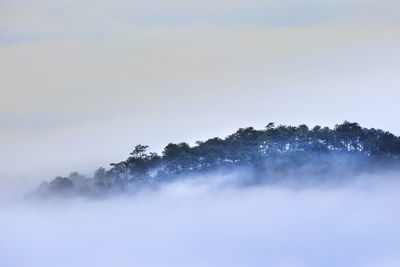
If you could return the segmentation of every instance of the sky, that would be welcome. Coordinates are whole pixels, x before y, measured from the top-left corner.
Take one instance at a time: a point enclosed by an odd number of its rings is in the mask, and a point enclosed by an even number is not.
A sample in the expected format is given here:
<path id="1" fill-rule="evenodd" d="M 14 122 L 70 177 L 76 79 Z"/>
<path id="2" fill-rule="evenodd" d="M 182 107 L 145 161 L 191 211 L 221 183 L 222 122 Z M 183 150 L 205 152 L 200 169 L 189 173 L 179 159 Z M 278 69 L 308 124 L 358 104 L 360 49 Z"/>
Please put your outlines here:
<path id="1" fill-rule="evenodd" d="M 58 175 L 66 175 L 75 170 L 89 175 L 97 167 L 125 159 L 136 144 L 148 144 L 152 150 L 159 152 L 168 142 L 195 141 L 217 136 L 223 137 L 242 127 L 262 128 L 270 122 L 295 125 L 302 124 L 332 126 L 345 120 L 358 121 L 362 126 L 380 128 L 400 135 L 400 127 L 398 123 L 400 91 L 400 1 L 351 0 L 321 1 L 312 0 L 234 1 L 220 0 L 208 1 L 180 1 L 67 0 L 54 1 L 2 0 L 0 5 L 0 184 L 4 189 L 23 184 L 29 186 Z"/>

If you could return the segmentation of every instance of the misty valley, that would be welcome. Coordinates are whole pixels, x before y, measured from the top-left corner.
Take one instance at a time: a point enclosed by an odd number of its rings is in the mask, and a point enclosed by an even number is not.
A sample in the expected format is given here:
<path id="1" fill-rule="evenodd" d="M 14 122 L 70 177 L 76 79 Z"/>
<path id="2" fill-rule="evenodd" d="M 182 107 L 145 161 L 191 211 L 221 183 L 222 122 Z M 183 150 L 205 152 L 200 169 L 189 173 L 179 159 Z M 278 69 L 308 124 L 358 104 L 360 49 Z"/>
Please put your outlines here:
<path id="1" fill-rule="evenodd" d="M 400 267 L 400 104 L 400 0 L 365 1 L 361 0 L 190 0 L 186 1 L 130 0 L 0 0 L 0 267 Z"/>

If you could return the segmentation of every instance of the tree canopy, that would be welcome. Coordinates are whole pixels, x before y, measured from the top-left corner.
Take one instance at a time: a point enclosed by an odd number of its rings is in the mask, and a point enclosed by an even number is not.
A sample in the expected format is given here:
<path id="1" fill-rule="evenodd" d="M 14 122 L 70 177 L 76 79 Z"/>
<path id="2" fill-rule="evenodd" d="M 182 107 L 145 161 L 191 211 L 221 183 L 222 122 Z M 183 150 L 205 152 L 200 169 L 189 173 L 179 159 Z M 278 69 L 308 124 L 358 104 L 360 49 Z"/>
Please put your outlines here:
<path id="1" fill-rule="evenodd" d="M 333 168 L 332 160 L 339 158 L 349 160 L 355 158 L 364 162 L 383 162 L 400 160 L 400 138 L 389 132 L 373 128 L 369 129 L 361 127 L 358 123 L 346 121 L 332 128 L 316 126 L 311 129 L 307 125 L 292 126 L 280 125 L 276 126 L 274 122 L 268 123 L 264 129 L 257 130 L 252 127 L 242 128 L 224 138 L 215 137 L 204 141 L 198 141 L 193 147 L 184 142 L 175 144 L 170 142 L 164 149 L 160 155 L 154 152 L 148 152 L 148 146 L 139 144 L 135 147 L 126 160 L 116 163 L 111 163 L 111 169 L 100 168 L 96 171 L 93 178 L 86 178 L 74 172 L 68 177 L 57 177 L 49 183 L 45 183 L 41 186 L 50 191 L 70 190 L 74 187 L 79 187 L 83 190 L 104 190 L 104 188 L 123 188 L 140 184 L 168 180 L 179 176 L 197 174 L 217 170 L 229 170 L 244 167 L 253 169 L 260 177 L 265 176 L 272 170 L 295 170 L 310 163 L 319 168 L 329 166 Z"/>

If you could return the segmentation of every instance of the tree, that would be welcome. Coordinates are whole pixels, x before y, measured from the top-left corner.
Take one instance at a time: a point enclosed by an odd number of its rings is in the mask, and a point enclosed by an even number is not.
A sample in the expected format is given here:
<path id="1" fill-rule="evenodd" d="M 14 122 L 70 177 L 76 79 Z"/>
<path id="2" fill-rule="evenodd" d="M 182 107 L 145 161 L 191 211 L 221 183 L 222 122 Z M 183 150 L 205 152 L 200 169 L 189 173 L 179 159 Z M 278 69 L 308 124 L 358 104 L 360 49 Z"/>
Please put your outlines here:
<path id="1" fill-rule="evenodd" d="M 94 173 L 94 177 L 93 177 L 96 181 L 103 182 L 106 180 L 107 176 L 107 172 L 106 172 L 105 168 L 101 167 L 97 169 Z"/>
<path id="2" fill-rule="evenodd" d="M 142 158 L 146 157 L 146 151 L 148 148 L 148 146 L 147 145 L 143 145 L 139 144 L 140 145 L 136 145 L 135 148 L 130 154 L 131 155 L 135 158 Z"/>
<path id="3" fill-rule="evenodd" d="M 169 143 L 164 149 L 162 153 L 165 159 L 171 159 L 176 158 L 184 153 L 189 153 L 191 149 L 189 145 L 187 143 L 183 142 L 177 144 L 171 143 Z"/>
<path id="4" fill-rule="evenodd" d="M 72 181 L 68 178 L 58 176 L 60 177 L 57 177 L 49 183 L 49 187 L 50 191 L 59 192 L 68 192 L 72 190 L 73 186 L 73 185 Z"/>

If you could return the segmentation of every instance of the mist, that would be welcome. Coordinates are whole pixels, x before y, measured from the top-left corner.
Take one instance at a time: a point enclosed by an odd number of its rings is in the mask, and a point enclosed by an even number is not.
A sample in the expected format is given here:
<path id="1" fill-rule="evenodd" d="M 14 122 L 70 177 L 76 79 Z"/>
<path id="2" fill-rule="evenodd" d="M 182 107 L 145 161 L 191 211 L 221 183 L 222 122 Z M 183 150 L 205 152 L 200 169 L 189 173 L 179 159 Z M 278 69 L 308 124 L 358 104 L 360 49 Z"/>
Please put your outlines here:
<path id="1" fill-rule="evenodd" d="M 39 201 L 30 200 L 12 201 L 3 201 L 0 207 L 0 244 L 1 266 L 13 267 L 38 266 L 191 266 L 323 266 L 380 267 L 399 266 L 400 237 L 398 205 L 400 197 L 399 171 L 359 175 L 346 184 L 316 184 L 299 187 L 288 184 L 280 184 L 239 187 L 235 181 L 243 174 L 228 174 L 179 180 L 162 186 L 157 190 L 146 190 L 130 195 L 121 195 L 105 199 L 55 198 Z"/>

